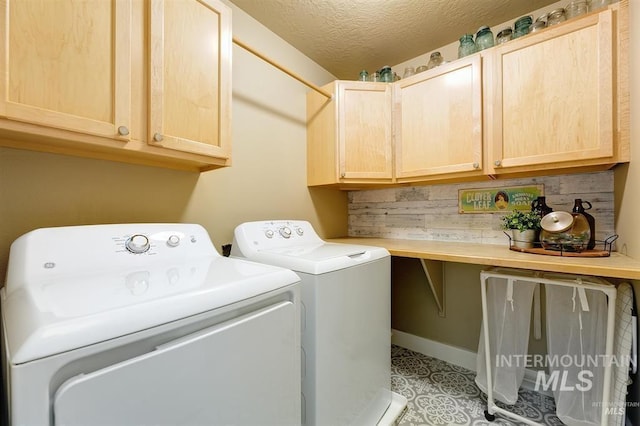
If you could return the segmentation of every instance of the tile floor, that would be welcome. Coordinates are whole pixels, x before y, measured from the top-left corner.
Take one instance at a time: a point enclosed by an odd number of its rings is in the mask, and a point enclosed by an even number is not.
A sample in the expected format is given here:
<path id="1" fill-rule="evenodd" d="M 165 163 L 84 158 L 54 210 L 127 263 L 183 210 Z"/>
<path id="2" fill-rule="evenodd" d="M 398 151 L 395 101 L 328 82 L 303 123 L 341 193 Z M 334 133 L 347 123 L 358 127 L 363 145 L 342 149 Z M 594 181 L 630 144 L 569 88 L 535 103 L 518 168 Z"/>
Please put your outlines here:
<path id="1" fill-rule="evenodd" d="M 399 426 L 439 425 L 461 425 L 486 426 L 519 425 L 516 421 L 502 417 L 497 413 L 495 422 L 489 422 L 485 419 L 486 397 L 475 384 L 475 372 L 395 345 L 392 348 L 392 390 L 408 399 L 407 409 L 399 422 Z M 543 424 L 554 426 L 563 424 L 555 415 L 555 405 L 552 397 L 521 389 L 517 403 L 513 406 L 506 408 L 522 416 Z"/>

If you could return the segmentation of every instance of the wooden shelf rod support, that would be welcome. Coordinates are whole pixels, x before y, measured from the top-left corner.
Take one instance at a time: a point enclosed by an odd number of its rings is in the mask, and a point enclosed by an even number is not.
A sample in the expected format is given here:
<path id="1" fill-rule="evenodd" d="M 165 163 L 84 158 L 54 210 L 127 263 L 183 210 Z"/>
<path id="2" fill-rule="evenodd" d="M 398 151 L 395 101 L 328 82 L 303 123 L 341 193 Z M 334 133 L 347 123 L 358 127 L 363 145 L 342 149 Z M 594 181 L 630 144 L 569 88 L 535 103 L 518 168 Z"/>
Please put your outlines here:
<path id="1" fill-rule="evenodd" d="M 328 92 L 314 84 L 306 80 L 292 71 L 281 65 L 257 51 L 243 42 L 234 37 L 232 38 L 233 42 L 237 45 L 275 67 L 297 80 L 308 87 L 330 99 L 332 98 L 332 94 Z"/>
<path id="2" fill-rule="evenodd" d="M 420 258 L 420 261 L 429 285 L 435 299 L 439 312 L 439 316 L 445 317 L 445 287 L 444 266 L 444 262 L 435 260 Z"/>

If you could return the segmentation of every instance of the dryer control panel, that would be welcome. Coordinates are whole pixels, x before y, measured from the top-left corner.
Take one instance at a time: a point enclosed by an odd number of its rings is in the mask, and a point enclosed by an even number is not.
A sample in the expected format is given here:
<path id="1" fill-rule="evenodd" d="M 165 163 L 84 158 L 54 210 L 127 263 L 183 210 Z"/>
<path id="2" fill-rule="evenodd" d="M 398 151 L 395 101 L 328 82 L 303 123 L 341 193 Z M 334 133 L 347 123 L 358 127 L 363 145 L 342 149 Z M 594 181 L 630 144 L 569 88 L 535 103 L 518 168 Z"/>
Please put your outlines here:
<path id="1" fill-rule="evenodd" d="M 216 251 L 207 232 L 202 226 L 194 224 L 122 224 L 61 227 L 37 229 L 22 236 L 13 242 L 11 250 L 12 262 L 24 265 L 25 280 L 29 282 L 51 279 L 52 276 L 90 274 L 94 275 L 103 270 L 115 270 L 119 268 L 140 268 L 151 263 L 169 263 L 207 256 L 220 256 Z"/>

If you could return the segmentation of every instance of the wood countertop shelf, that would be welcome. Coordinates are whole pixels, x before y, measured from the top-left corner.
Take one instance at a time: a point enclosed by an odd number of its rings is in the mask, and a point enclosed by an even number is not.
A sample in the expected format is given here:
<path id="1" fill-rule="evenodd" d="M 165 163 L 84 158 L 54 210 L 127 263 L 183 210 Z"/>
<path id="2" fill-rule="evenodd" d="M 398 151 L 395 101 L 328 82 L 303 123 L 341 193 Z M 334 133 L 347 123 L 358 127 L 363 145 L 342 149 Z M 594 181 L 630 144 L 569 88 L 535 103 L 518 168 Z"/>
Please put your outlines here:
<path id="1" fill-rule="evenodd" d="M 568 273 L 575 274 L 597 276 L 605 278 L 633 279 L 640 280 L 640 261 L 629 257 L 618 252 L 612 252 L 609 257 L 594 258 L 549 256 L 513 251 L 506 245 L 482 244 L 472 243 L 376 238 L 363 238 L 347 237 L 326 240 L 330 242 L 384 247 L 394 256 L 492 266 L 525 269 L 539 271 Z"/>

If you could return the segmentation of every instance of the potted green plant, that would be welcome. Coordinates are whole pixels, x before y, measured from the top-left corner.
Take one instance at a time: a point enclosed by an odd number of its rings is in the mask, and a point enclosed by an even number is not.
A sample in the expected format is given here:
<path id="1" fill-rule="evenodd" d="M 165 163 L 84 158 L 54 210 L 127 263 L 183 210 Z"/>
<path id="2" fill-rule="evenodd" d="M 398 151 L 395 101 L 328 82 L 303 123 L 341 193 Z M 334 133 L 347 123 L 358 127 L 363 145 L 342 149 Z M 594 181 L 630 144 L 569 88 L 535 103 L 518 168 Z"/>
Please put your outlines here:
<path id="1" fill-rule="evenodd" d="M 541 228 L 540 223 L 540 217 L 537 212 L 531 211 L 513 210 L 510 213 L 503 217 L 503 228 L 507 230 L 511 230 L 514 246 L 520 248 L 532 248 L 539 232 Z"/>

